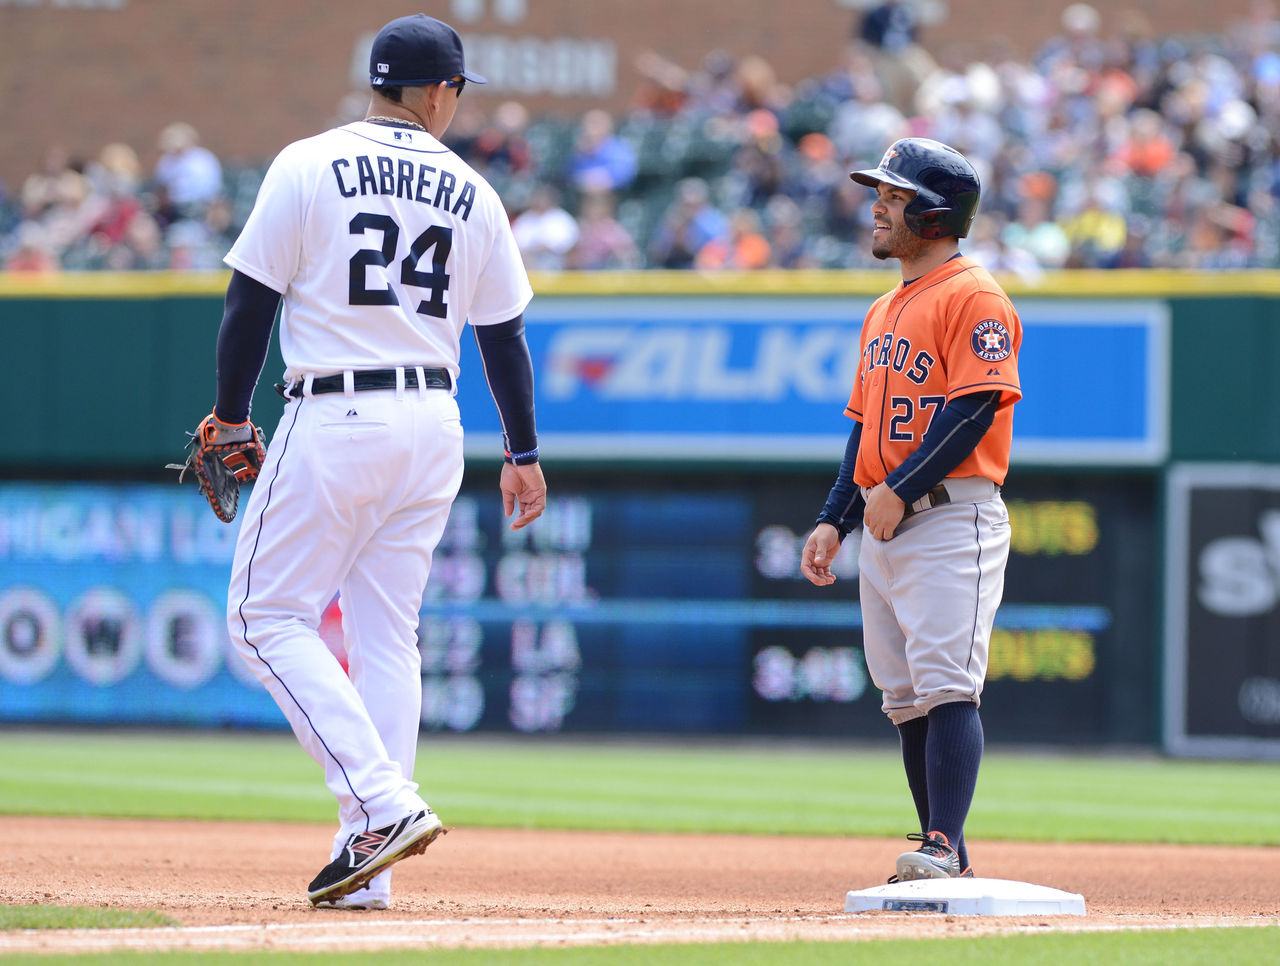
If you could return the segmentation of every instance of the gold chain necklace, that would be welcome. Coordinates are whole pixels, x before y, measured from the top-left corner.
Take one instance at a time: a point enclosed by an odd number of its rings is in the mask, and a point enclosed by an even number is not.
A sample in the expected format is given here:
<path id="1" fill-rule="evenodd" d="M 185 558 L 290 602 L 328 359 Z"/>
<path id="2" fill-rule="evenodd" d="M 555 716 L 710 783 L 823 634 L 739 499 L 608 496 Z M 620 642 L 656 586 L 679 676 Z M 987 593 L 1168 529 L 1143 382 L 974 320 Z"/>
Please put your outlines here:
<path id="1" fill-rule="evenodd" d="M 424 132 L 428 131 L 424 126 L 418 123 L 407 119 L 384 116 L 370 116 L 363 119 L 368 122 L 404 126 L 414 128 Z"/>

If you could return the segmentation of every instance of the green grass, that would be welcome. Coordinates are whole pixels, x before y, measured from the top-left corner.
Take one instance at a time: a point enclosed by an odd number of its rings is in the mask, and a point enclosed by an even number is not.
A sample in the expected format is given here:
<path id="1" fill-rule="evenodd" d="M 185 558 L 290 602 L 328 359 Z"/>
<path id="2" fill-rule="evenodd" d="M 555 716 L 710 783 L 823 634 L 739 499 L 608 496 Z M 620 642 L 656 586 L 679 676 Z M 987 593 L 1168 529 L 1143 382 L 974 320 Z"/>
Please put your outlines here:
<path id="1" fill-rule="evenodd" d="M 424 794 L 450 825 L 471 826 L 826 835 L 898 836 L 915 821 L 896 749 L 881 746 L 779 744 L 669 745 L 619 742 L 589 743 L 554 739 L 506 741 L 468 736 L 424 736 L 415 773 Z M 289 734 L 80 732 L 19 731 L 5 731 L 0 753 L 0 813 L 254 820 L 331 823 L 335 810 L 318 770 Z M 1151 842 L 1280 845 L 1280 770 L 1272 763 L 1186 761 L 1160 758 L 987 751 L 967 833 L 989 840 Z"/>
<path id="2" fill-rule="evenodd" d="M 0 930 L 90 928 L 128 928 L 170 926 L 178 925 L 176 921 L 153 910 L 138 911 L 119 909 L 76 906 L 46 905 L 0 905 Z"/>
<path id="3" fill-rule="evenodd" d="M 899 836 L 914 820 L 896 749 L 885 745 L 588 743 L 555 739 L 501 740 L 471 736 L 424 736 L 416 775 L 429 799 L 451 825 L 787 834 Z M 289 734 L 82 732 L 7 729 L 0 738 L 0 814 L 82 815 L 332 823 L 335 808 L 314 765 Z M 1112 756 L 1015 752 L 988 750 L 968 831 L 973 838 L 1280 845 L 1280 770 L 1272 763 L 1183 761 L 1148 755 Z M 1280 928 L 1053 934 L 845 943 L 775 943 L 506 950 L 416 950 L 375 953 L 134 953 L 0 957 L 4 963 L 83 963 L 316 964 L 335 961 L 452 966 L 499 962 L 519 966 L 744 964 L 754 966 L 945 962 L 950 966 L 1017 964 L 1269 964 L 1277 961 Z M 165 926 L 160 914 L 89 908 L 0 906 L 0 930 Z"/>
<path id="4" fill-rule="evenodd" d="M 426 962 L 434 966 L 477 966 L 494 962 L 509 966 L 750 966 L 884 966 L 889 963 L 944 963 L 948 966 L 1008 966 L 1094 966 L 1203 966 L 1207 963 L 1230 963 L 1234 966 L 1270 966 L 1275 963 L 1280 931 L 1273 927 L 1145 932 L 1024 935 L 929 940 L 734 944 L 618 946 L 551 949 L 361 951 L 355 954 L 266 952 L 197 954 L 125 953 L 74 956 L 46 955 L 4 958 L 5 965 L 53 966 L 70 962 L 109 966 L 134 966 L 151 963 L 193 963 L 202 966 L 247 966 L 261 962 L 273 966 L 310 966 L 337 961 L 367 963 L 376 966 L 410 966 Z"/>

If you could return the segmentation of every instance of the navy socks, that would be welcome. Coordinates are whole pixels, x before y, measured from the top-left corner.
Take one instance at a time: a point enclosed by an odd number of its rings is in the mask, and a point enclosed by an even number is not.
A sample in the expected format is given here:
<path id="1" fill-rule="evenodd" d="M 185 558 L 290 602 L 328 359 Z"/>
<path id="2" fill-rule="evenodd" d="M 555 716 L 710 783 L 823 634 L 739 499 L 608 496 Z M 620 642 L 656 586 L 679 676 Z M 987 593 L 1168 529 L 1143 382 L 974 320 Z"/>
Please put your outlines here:
<path id="1" fill-rule="evenodd" d="M 929 803 L 926 766 L 926 745 L 929 728 L 929 720 L 926 716 L 909 720 L 898 727 L 901 745 L 903 762 L 909 787 L 919 819 L 921 832 L 928 831 L 929 813 Z"/>
<path id="2" fill-rule="evenodd" d="M 974 795 L 984 742 L 981 722 L 977 706 L 967 700 L 935 706 L 926 717 L 909 720 L 899 727 L 904 767 L 923 832 L 938 831 L 944 834 L 958 854 L 962 871 L 969 865 L 963 834 L 964 824 Z"/>

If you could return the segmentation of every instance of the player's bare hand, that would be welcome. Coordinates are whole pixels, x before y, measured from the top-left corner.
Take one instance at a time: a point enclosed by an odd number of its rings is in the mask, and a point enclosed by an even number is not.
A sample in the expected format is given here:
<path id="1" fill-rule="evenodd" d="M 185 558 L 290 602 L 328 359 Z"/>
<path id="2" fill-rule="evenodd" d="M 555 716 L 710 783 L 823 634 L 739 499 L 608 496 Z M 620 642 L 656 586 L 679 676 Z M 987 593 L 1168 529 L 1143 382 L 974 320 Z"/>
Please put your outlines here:
<path id="1" fill-rule="evenodd" d="M 881 482 L 871 490 L 867 498 L 863 519 L 865 531 L 880 540 L 885 541 L 892 539 L 905 513 L 905 504 L 887 484 Z"/>
<path id="2" fill-rule="evenodd" d="M 520 529 L 537 519 L 545 510 L 547 486 L 539 463 L 519 466 L 504 462 L 501 473 L 500 486 L 503 496 L 504 515 L 509 517 L 518 510 L 518 514 L 510 525 L 512 530 Z"/>
<path id="3" fill-rule="evenodd" d="M 817 586 L 827 586 L 835 582 L 836 578 L 830 568 L 840 549 L 839 533 L 834 526 L 826 523 L 819 523 L 807 540 L 802 551 L 801 572 L 810 582 Z"/>

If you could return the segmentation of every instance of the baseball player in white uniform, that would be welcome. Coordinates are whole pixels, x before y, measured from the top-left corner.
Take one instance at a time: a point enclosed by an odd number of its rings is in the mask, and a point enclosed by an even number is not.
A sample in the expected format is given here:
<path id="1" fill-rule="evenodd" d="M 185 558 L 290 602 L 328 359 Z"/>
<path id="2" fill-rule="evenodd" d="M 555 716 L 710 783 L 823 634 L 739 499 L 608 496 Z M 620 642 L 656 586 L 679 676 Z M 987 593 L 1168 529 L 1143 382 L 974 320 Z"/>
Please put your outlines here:
<path id="1" fill-rule="evenodd" d="M 225 260 L 233 270 L 217 346 L 218 390 L 213 416 L 232 430 L 246 422 L 279 302 L 286 406 L 242 519 L 229 588 L 228 625 L 234 645 L 280 706 L 305 750 L 324 768 L 326 784 L 338 801 L 340 825 L 328 864 L 308 887 L 311 904 L 379 908 L 390 902 L 390 864 L 424 850 L 443 830 L 412 778 L 422 702 L 416 626 L 432 559 L 463 476 L 463 433 L 456 399 L 461 331 L 470 321 L 502 421 L 506 453 L 499 486 L 513 530 L 539 517 L 547 497 L 535 439 L 532 366 L 524 336 L 523 311 L 533 295 L 502 204 L 489 184 L 441 142 L 466 84 L 486 81 L 465 69 L 461 39 L 450 26 L 421 14 L 393 20 L 376 35 L 370 56 L 371 100 L 367 118 L 288 145 L 271 164 L 247 224 Z M 316 629 L 335 591 L 339 592 L 350 675 L 331 655 Z"/>

